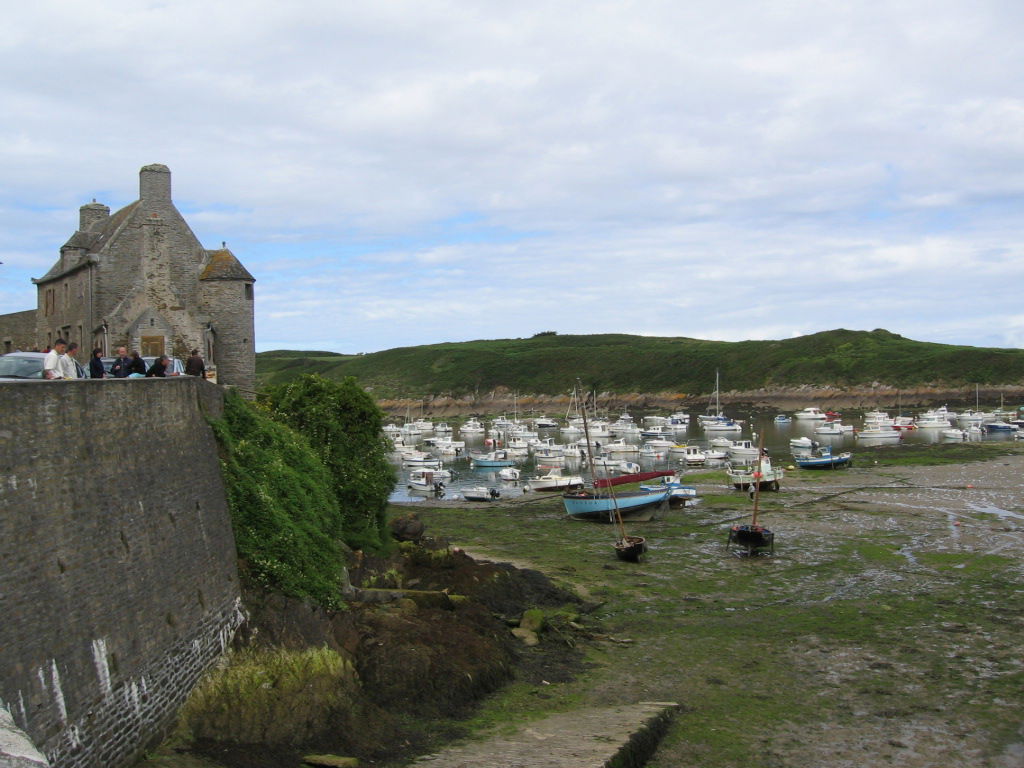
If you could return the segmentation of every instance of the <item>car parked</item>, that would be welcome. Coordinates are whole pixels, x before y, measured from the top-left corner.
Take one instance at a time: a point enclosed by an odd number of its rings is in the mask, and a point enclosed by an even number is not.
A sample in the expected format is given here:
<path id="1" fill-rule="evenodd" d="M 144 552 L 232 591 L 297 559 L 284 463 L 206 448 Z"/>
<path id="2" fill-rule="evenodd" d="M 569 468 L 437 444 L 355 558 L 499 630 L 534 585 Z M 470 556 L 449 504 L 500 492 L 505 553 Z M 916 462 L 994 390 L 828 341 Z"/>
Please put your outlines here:
<path id="1" fill-rule="evenodd" d="M 170 358 L 171 363 L 167 372 L 168 376 L 184 375 L 185 371 L 183 362 L 177 357 Z M 102 357 L 101 360 L 103 364 L 105 372 L 109 375 L 112 365 L 116 359 L 115 357 Z M 153 364 L 156 360 L 158 356 L 143 356 L 143 361 L 145 362 L 147 371 Z"/>
<path id="2" fill-rule="evenodd" d="M 43 369 L 46 353 L 38 352 L 12 352 L 0 356 L 0 380 L 44 379 Z M 89 378 L 87 370 L 75 359 L 75 364 L 80 378 Z"/>

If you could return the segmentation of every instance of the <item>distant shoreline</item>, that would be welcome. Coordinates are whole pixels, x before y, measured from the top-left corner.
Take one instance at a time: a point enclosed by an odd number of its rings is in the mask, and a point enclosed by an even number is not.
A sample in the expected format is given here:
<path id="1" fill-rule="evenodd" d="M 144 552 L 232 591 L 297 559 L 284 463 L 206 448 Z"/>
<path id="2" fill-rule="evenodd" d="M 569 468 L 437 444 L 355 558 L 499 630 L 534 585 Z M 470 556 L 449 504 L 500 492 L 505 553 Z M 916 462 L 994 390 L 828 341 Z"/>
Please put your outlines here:
<path id="1" fill-rule="evenodd" d="M 920 409 L 946 404 L 952 408 L 975 407 L 975 393 L 962 388 L 934 387 L 916 387 L 903 390 L 885 386 L 839 388 L 805 386 L 801 387 L 722 392 L 720 397 L 723 408 L 728 411 L 737 408 L 792 412 L 811 405 L 825 409 Z M 515 411 L 525 417 L 543 414 L 556 418 L 563 416 L 570 406 L 570 395 L 514 395 L 511 391 L 499 389 L 485 395 L 457 397 L 437 395 L 418 398 L 382 399 L 376 402 L 390 416 L 414 416 L 451 417 L 475 414 L 511 414 Z M 627 409 L 630 413 L 686 411 L 693 413 L 703 412 L 707 408 L 709 393 L 694 395 L 662 392 L 658 393 L 600 393 L 597 399 L 598 410 L 617 413 Z M 983 410 L 997 407 L 1001 396 L 1007 410 L 1024 404 L 1024 386 L 986 386 L 977 393 L 978 402 Z"/>

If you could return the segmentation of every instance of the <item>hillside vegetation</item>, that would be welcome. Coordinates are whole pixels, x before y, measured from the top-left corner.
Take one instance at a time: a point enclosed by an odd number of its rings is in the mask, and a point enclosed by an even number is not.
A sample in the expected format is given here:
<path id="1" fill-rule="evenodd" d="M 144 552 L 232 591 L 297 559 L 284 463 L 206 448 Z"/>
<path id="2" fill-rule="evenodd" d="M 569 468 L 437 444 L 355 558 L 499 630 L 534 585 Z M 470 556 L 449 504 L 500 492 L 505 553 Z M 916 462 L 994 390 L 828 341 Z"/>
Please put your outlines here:
<path id="1" fill-rule="evenodd" d="M 257 375 L 262 386 L 283 384 L 303 373 L 316 373 L 334 381 L 352 376 L 376 398 L 479 395 L 499 388 L 534 394 L 563 394 L 579 376 L 586 387 L 610 393 L 649 392 L 708 393 L 713 390 L 716 369 L 720 371 L 722 390 L 745 391 L 800 386 L 849 387 L 879 383 L 894 387 L 1021 384 L 1024 380 L 1024 350 L 951 345 L 914 341 L 881 329 L 868 332 L 840 329 L 784 340 L 728 342 L 618 334 L 584 335 L 539 334 L 527 339 L 484 340 L 397 348 L 364 355 L 342 355 L 325 352 L 273 351 L 257 354 Z"/>

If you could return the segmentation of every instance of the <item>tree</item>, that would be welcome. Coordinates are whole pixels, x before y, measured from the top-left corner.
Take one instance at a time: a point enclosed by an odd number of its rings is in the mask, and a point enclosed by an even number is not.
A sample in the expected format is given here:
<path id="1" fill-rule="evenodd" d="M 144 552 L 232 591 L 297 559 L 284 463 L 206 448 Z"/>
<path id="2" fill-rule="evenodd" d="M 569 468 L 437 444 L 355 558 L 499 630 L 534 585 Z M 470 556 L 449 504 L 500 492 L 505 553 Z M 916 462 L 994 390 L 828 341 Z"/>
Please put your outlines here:
<path id="1" fill-rule="evenodd" d="M 368 394 L 360 388 L 352 376 L 338 383 L 317 375 L 306 374 L 287 384 L 268 390 L 264 397 L 275 417 L 306 437 L 329 471 L 340 510 L 337 529 L 332 533 L 354 548 L 381 548 L 389 539 L 386 526 L 386 505 L 395 482 L 394 472 L 387 460 L 382 432 L 383 414 Z"/>

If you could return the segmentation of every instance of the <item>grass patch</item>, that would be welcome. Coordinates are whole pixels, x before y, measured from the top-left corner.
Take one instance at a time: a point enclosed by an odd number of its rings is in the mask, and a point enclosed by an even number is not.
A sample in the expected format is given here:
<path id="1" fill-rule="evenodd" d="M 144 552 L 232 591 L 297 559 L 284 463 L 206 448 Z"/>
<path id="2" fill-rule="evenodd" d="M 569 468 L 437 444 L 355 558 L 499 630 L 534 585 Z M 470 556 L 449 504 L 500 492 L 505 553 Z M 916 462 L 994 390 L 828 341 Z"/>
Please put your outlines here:
<path id="1" fill-rule="evenodd" d="M 355 700 L 356 675 L 352 665 L 335 652 L 326 648 L 292 651 L 283 649 L 243 650 L 232 655 L 228 664 L 209 673 L 194 691 L 181 712 L 180 723 L 190 738 L 265 745 L 300 744 L 320 734 L 331 724 L 346 720 Z"/>

